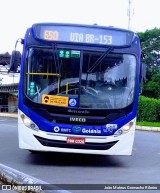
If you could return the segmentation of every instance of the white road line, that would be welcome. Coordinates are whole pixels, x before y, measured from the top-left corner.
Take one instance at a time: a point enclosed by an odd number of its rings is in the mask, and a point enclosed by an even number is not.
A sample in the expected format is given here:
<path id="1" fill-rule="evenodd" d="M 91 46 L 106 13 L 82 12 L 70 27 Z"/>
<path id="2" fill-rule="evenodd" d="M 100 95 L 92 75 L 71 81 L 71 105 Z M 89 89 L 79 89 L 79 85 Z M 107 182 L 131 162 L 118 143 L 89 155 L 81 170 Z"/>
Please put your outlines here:
<path id="1" fill-rule="evenodd" d="M 6 121 L 8 119 L 0 119 L 0 121 Z"/>

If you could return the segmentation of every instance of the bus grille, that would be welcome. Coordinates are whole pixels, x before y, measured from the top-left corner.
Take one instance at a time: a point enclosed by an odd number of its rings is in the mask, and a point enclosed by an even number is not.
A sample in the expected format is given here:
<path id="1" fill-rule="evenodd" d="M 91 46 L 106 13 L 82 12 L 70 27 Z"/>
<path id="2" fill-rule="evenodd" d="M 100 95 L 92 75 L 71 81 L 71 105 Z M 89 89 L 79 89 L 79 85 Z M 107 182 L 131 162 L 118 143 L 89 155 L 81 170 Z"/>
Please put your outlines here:
<path id="1" fill-rule="evenodd" d="M 43 146 L 54 147 L 65 148 L 80 149 L 84 149 L 101 150 L 107 150 L 114 146 L 118 141 L 111 142 L 105 143 L 92 143 L 86 142 L 88 143 L 81 145 L 83 144 L 67 144 L 66 141 L 62 141 L 56 140 L 47 139 L 34 135 L 34 136 Z"/>

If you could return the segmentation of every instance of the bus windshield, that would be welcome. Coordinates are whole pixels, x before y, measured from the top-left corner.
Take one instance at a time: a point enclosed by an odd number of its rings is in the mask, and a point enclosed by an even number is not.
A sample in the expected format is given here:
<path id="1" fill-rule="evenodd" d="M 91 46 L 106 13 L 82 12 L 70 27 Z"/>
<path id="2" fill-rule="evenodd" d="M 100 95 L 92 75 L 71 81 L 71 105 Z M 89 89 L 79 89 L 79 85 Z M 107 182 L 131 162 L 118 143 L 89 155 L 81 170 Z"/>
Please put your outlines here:
<path id="1" fill-rule="evenodd" d="M 26 65 L 25 69 L 26 79 L 25 92 L 28 98 L 34 102 L 54 106 L 54 105 L 68 108 L 103 109 L 116 109 L 125 108 L 133 102 L 135 89 L 136 67 L 136 58 L 134 55 L 121 53 L 116 53 L 110 52 L 106 54 L 101 51 L 97 51 L 69 49 L 37 48 L 28 48 L 26 59 Z M 58 99 L 67 99 L 67 103 L 59 105 L 58 103 L 48 102 L 48 99 L 52 96 Z"/>

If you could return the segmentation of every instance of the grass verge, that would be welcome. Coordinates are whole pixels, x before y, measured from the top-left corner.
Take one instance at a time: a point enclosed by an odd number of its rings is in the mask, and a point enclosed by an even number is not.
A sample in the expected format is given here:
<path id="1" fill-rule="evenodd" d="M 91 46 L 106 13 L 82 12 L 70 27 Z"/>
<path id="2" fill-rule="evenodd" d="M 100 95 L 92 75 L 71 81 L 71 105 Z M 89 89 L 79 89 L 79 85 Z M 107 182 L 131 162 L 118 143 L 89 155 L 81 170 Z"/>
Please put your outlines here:
<path id="1" fill-rule="evenodd" d="M 137 122 L 136 124 L 139 126 L 145 126 L 156 127 L 160 127 L 160 122 Z"/>

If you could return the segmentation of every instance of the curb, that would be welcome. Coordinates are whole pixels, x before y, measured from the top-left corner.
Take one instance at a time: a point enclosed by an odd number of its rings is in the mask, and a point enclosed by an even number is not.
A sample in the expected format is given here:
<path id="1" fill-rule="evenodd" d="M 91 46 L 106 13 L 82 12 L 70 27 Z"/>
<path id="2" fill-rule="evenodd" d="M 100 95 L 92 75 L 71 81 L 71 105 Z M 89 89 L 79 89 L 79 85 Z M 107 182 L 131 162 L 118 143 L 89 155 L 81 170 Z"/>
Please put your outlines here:
<path id="1" fill-rule="evenodd" d="M 18 114 L 16 113 L 0 113 L 0 117 L 7 117 L 14 118 L 18 118 Z"/>
<path id="2" fill-rule="evenodd" d="M 136 126 L 136 130 L 149 131 L 160 132 L 160 127 L 155 127 L 141 126 Z"/>
<path id="3" fill-rule="evenodd" d="M 9 187 L 9 190 L 13 190 L 20 193 L 26 191 L 24 192 L 41 193 L 72 193 L 66 190 L 63 190 L 59 187 L 57 185 L 53 185 L 49 184 L 48 183 L 23 173 L 9 167 L 2 164 L 0 164 L 0 185 L 1 183 L 3 188 L 3 186 L 5 186 Z M 0 186 L 1 188 L 1 185 Z"/>

